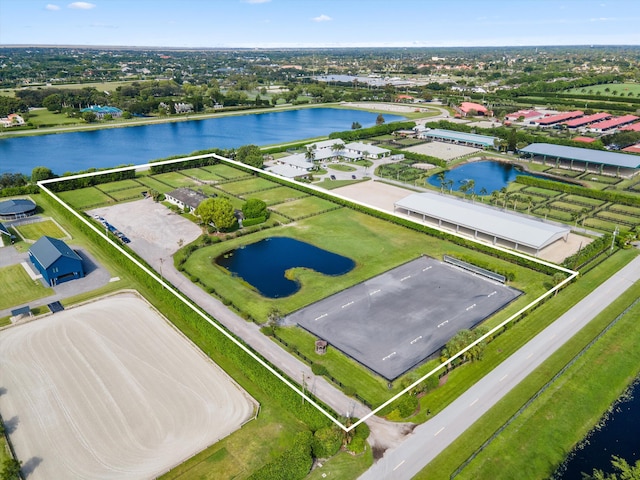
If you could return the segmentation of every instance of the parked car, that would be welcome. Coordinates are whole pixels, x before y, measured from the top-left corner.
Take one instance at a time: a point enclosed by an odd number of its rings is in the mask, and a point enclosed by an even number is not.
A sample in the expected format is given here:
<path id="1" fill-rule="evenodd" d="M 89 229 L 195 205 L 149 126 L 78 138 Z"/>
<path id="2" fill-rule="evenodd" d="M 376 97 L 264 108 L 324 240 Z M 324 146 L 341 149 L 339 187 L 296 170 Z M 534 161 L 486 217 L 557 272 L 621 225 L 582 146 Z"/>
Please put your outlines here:
<path id="1" fill-rule="evenodd" d="M 356 179 L 356 175 L 351 175 L 351 178 L 355 180 Z"/>
<path id="2" fill-rule="evenodd" d="M 332 180 L 336 180 L 336 179 L 335 175 L 330 175 L 330 179 Z"/>

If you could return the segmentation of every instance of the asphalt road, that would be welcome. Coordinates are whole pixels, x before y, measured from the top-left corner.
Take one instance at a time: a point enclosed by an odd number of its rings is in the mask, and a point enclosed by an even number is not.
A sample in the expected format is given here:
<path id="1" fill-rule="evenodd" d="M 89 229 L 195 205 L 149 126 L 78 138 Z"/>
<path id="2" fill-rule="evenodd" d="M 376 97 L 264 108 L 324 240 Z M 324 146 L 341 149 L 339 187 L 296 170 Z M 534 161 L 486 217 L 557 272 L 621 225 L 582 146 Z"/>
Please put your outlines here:
<path id="1" fill-rule="evenodd" d="M 636 259 L 607 281 L 482 379 L 436 416 L 418 428 L 397 447 L 386 451 L 383 457 L 361 476 L 361 480 L 396 479 L 409 479 L 416 475 L 421 469 L 442 452 L 459 436 L 521 381 L 557 350 L 565 344 L 569 339 L 640 278 L 640 257 Z"/>

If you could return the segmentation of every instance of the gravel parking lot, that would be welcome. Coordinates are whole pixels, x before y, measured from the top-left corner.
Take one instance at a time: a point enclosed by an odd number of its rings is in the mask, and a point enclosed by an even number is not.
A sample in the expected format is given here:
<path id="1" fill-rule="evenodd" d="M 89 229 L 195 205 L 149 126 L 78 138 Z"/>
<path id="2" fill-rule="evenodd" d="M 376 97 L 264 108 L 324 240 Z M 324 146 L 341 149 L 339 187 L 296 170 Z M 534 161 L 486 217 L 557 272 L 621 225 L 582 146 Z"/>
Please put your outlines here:
<path id="1" fill-rule="evenodd" d="M 146 479 L 155 477 L 236 430 L 254 414 L 254 401 L 225 374 L 144 301 L 132 293 L 124 293 L 71 309 L 0 332 L 0 410 L 19 459 L 23 461 L 23 473 L 28 480 L 49 479 Z"/>

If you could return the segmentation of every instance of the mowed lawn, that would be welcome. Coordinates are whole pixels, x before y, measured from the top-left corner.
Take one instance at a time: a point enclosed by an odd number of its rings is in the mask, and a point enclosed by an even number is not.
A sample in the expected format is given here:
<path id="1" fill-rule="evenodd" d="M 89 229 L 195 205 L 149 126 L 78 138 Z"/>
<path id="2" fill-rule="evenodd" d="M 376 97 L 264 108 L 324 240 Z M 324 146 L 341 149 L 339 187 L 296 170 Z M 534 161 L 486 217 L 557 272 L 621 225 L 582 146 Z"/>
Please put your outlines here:
<path id="1" fill-rule="evenodd" d="M 273 207 L 274 211 L 291 218 L 296 219 L 310 215 L 316 214 L 337 207 L 337 204 L 321 198 L 313 196 L 309 196 L 300 199 L 278 205 Z M 255 195 L 259 198 L 261 196 Z"/>
<path id="2" fill-rule="evenodd" d="M 81 210 L 94 207 L 105 205 L 110 203 L 114 203 L 114 200 L 105 193 L 94 187 L 87 187 L 81 189 L 62 192 L 58 193 L 58 194 L 64 201 Z"/>
<path id="3" fill-rule="evenodd" d="M 0 296 L 0 309 L 5 309 L 10 308 L 41 298 L 54 294 L 53 289 L 44 287 L 39 280 L 32 280 L 21 265 L 13 265 L 4 268 L 0 268 L 0 291 L 3 293 Z"/>
<path id="4" fill-rule="evenodd" d="M 61 239 L 66 237 L 66 233 L 60 229 L 60 227 L 51 219 L 43 221 L 14 227 L 23 238 L 36 241 L 41 237 L 44 236 Z"/>
<path id="5" fill-rule="evenodd" d="M 272 188 L 276 188 L 279 184 L 260 177 L 249 177 L 249 178 L 237 181 L 238 182 L 231 182 L 218 185 L 218 188 L 233 195 L 240 195 L 253 192 L 257 192 Z"/>
<path id="6" fill-rule="evenodd" d="M 285 202 L 291 200 L 307 196 L 307 194 L 303 192 L 287 187 L 282 186 L 259 192 L 255 194 L 248 195 L 247 198 L 259 198 L 269 205 L 273 205 Z"/>
<path id="7" fill-rule="evenodd" d="M 266 230 L 196 250 L 188 259 L 184 266 L 186 271 L 200 282 L 260 321 L 264 321 L 272 308 L 277 308 L 284 314 L 289 313 L 386 271 L 424 254 L 437 258 L 446 254 L 474 260 L 483 265 L 490 265 L 498 270 L 515 272 L 516 281 L 511 285 L 528 293 L 515 302 L 530 301 L 532 295 L 538 296 L 545 290 L 544 283 L 546 276 L 482 254 L 346 208 L 341 208 L 303 219 L 293 224 Z M 300 290 L 289 297 L 274 299 L 265 298 L 240 278 L 232 278 L 227 270 L 215 265 L 214 258 L 226 252 L 271 236 L 288 236 L 353 259 L 357 266 L 350 272 L 341 276 L 328 276 L 306 269 L 293 269 L 294 276 L 301 284 Z"/>

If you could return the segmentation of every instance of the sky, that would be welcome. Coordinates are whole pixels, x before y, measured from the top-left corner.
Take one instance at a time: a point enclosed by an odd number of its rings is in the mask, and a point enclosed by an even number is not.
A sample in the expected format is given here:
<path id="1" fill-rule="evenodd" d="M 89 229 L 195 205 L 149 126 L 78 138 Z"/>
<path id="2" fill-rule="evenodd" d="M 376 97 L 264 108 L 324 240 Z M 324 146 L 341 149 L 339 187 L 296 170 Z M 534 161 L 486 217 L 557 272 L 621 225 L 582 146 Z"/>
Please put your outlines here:
<path id="1" fill-rule="evenodd" d="M 0 0 L 0 45 L 97 45 L 151 47 L 220 48 L 373 47 L 513 46 L 533 45 L 640 45 L 640 0 L 101 0 L 79 1 Z"/>

